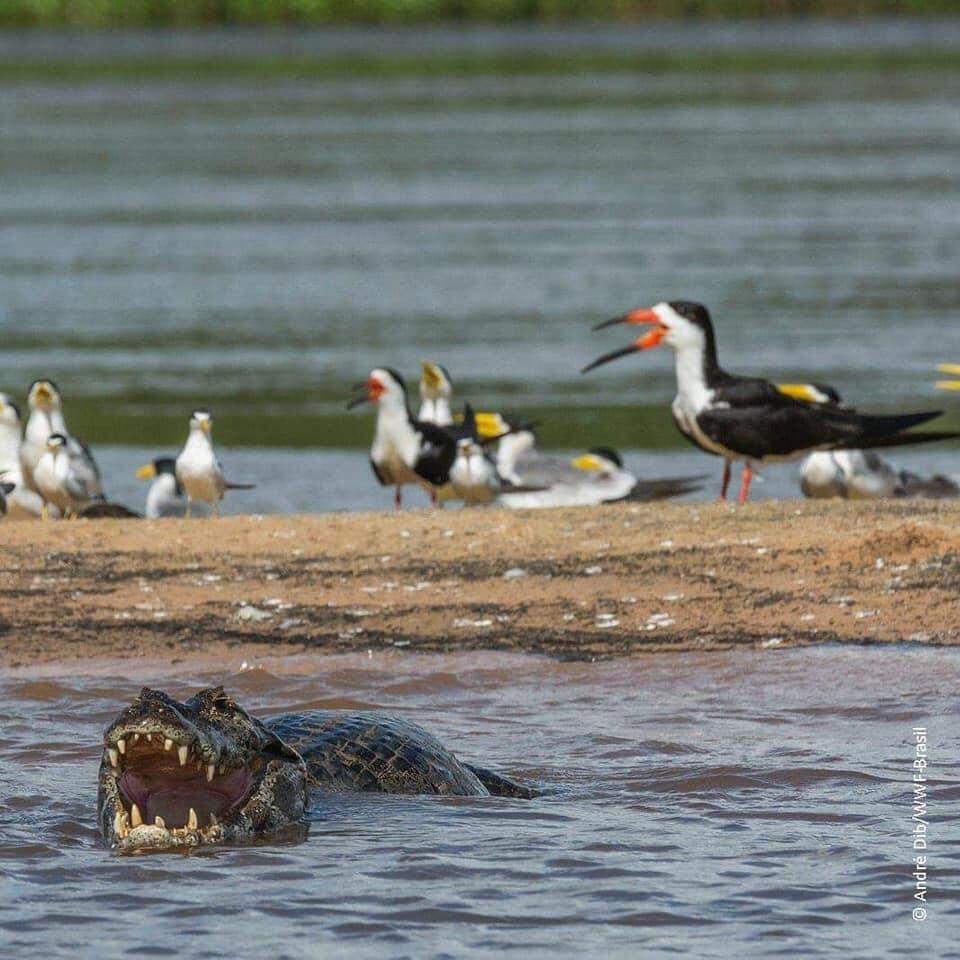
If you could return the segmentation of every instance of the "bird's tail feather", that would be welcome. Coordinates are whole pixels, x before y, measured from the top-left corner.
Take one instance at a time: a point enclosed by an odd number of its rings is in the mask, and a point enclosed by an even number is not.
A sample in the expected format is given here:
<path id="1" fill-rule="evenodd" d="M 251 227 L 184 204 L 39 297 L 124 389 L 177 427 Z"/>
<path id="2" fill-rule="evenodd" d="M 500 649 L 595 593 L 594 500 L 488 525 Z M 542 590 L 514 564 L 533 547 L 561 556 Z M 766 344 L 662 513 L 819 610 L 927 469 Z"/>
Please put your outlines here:
<path id="1" fill-rule="evenodd" d="M 917 413 L 893 415 L 870 415 L 866 414 L 858 416 L 856 422 L 864 437 L 881 437 L 899 434 L 928 422 L 942 415 L 942 411 L 926 411 Z"/>

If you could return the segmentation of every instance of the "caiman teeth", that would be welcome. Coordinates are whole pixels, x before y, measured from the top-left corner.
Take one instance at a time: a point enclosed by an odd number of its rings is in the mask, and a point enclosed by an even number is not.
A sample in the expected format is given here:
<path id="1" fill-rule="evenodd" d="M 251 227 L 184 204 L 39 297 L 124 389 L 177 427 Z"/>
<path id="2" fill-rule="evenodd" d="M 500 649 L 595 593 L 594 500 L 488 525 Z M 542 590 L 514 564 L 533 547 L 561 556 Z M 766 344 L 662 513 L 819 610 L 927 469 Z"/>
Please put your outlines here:
<path id="1" fill-rule="evenodd" d="M 198 819 L 195 810 L 191 807 L 189 810 L 187 825 L 189 829 L 194 830 L 198 829 Z"/>
<path id="2" fill-rule="evenodd" d="M 154 822 L 155 826 L 160 827 L 158 828 L 166 829 L 166 825 L 164 820 L 161 816 L 157 815 Z"/>
<path id="3" fill-rule="evenodd" d="M 174 744 L 172 739 L 166 738 L 164 741 L 164 751 L 170 751 Z"/>
<path id="4" fill-rule="evenodd" d="M 189 747 L 185 745 L 178 747 L 178 752 L 179 762 L 180 766 L 185 766 L 189 752 Z"/>
<path id="5" fill-rule="evenodd" d="M 125 754 L 126 750 L 126 744 L 125 740 L 121 738 L 117 740 L 116 745 L 118 750 L 120 754 Z"/>
<path id="6" fill-rule="evenodd" d="M 112 767 L 118 767 L 118 757 L 119 755 L 117 749 L 113 748 L 108 748 L 108 753 L 110 761 Z"/>
<path id="7" fill-rule="evenodd" d="M 134 827 L 142 826 L 143 822 L 138 806 L 134 803 L 131 807 L 131 822 Z"/>
<path id="8" fill-rule="evenodd" d="M 210 820 L 211 826 L 215 826 L 219 823 L 214 813 L 211 811 L 209 816 Z"/>
<path id="9" fill-rule="evenodd" d="M 124 813 L 118 810 L 114 819 L 114 831 L 117 835 L 121 835 L 124 833 L 124 829 L 126 817 Z"/>
<path id="10" fill-rule="evenodd" d="M 147 742 L 152 742 L 152 733 L 146 733 L 145 736 Z"/>
<path id="11" fill-rule="evenodd" d="M 207 765 L 206 772 L 206 777 L 208 782 L 211 782 L 213 780 L 215 772 L 215 764 L 211 763 Z"/>
<path id="12" fill-rule="evenodd" d="M 140 738 L 140 734 L 138 733 L 134 733 L 132 739 L 133 743 L 137 743 L 138 742 Z"/>

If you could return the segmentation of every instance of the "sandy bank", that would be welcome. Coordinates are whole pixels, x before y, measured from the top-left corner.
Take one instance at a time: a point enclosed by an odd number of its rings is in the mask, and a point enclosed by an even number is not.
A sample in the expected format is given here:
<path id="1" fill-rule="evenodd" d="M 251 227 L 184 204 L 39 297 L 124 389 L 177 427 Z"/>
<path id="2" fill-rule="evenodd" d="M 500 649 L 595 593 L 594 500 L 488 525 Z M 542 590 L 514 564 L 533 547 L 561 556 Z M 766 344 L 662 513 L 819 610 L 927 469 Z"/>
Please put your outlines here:
<path id="1" fill-rule="evenodd" d="M 538 652 L 565 658 L 591 658 L 659 651 L 722 648 L 745 644 L 765 648 L 829 641 L 959 643 L 960 634 L 960 505 L 947 503 L 815 503 L 794 501 L 751 505 L 744 509 L 714 505 L 628 506 L 521 514 L 494 510 L 226 518 L 221 520 L 112 521 L 33 524 L 0 523 L 0 667 L 136 656 L 174 660 L 231 649 L 260 653 L 394 648 L 424 651 L 485 648 Z"/>

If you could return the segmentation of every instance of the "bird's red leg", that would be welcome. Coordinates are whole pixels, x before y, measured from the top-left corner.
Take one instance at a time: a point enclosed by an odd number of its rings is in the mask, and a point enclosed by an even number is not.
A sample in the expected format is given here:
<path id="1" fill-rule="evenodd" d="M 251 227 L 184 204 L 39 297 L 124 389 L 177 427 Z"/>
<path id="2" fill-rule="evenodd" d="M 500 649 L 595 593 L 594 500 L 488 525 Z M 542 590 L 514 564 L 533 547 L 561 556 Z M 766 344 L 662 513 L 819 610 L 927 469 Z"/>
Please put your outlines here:
<path id="1" fill-rule="evenodd" d="M 394 504 L 396 510 L 400 510 L 402 506 L 402 487 L 398 485 L 395 491 Z"/>
<path id="2" fill-rule="evenodd" d="M 721 492 L 719 498 L 720 501 L 726 501 L 728 490 L 731 478 L 731 462 L 728 460 L 724 460 L 724 467 Z"/>
<path id="3" fill-rule="evenodd" d="M 741 505 L 745 504 L 749 495 L 749 491 L 753 474 L 751 465 L 748 461 L 744 466 L 742 477 L 742 483 L 738 502 Z"/>

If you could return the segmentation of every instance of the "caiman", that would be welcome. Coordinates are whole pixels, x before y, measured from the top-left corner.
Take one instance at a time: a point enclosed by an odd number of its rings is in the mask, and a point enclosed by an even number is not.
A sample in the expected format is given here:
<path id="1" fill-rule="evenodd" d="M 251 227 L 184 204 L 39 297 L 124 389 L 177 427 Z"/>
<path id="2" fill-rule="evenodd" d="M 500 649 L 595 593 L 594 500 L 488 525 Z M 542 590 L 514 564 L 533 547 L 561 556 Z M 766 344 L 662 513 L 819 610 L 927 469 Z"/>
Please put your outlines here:
<path id="1" fill-rule="evenodd" d="M 202 845 L 258 843 L 304 827 L 311 802 L 324 792 L 340 791 L 531 798 L 537 791 L 457 758 L 426 730 L 404 719 L 380 714 L 315 710 L 260 719 L 250 715 L 220 687 L 213 686 L 182 702 L 161 691 L 147 688 L 105 730 L 103 759 L 99 770 L 98 819 L 103 839 L 119 852 L 194 848 Z"/>

